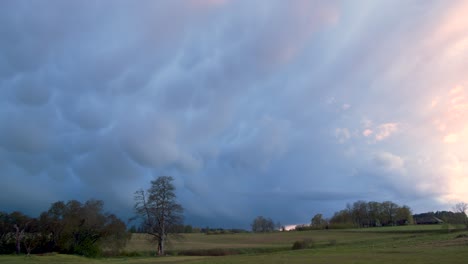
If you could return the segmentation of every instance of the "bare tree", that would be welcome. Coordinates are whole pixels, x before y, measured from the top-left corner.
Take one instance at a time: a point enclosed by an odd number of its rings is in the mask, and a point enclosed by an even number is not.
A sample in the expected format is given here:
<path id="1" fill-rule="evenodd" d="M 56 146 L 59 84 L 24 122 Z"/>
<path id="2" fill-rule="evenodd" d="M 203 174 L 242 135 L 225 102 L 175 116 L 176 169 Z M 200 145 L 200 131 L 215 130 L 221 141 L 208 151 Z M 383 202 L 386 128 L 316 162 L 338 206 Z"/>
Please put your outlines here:
<path id="1" fill-rule="evenodd" d="M 466 212 L 468 209 L 468 204 L 463 202 L 461 202 L 456 204 L 455 203 L 454 210 L 457 212 L 466 214 Z"/>
<path id="2" fill-rule="evenodd" d="M 151 187 L 146 191 L 141 189 L 135 192 L 135 211 L 138 217 L 143 220 L 142 225 L 145 232 L 153 237 L 153 238 L 157 243 L 157 250 L 159 255 L 164 255 L 165 245 L 169 234 L 174 232 L 174 228 L 182 223 L 182 217 L 183 209 L 181 205 L 177 203 L 176 198 L 174 185 L 172 184 L 173 178 L 169 176 L 161 176 L 151 182 Z"/>
<path id="3" fill-rule="evenodd" d="M 453 208 L 455 212 L 457 212 L 463 214 L 464 218 L 464 222 L 467 229 L 468 227 L 468 218 L 466 214 L 466 212 L 468 209 L 468 204 L 464 202 L 460 202 L 460 203 L 455 204 L 454 208 Z"/>
<path id="4" fill-rule="evenodd" d="M 28 257 L 29 255 L 30 257 L 32 250 L 33 250 L 40 244 L 41 240 L 42 239 L 40 234 L 38 233 L 28 233 L 24 235 L 23 242 Z"/>
<path id="5" fill-rule="evenodd" d="M 25 235 L 25 229 L 27 228 L 31 221 L 31 219 L 27 216 L 21 213 L 21 212 L 16 211 L 10 214 L 10 215 L 13 225 L 15 232 L 14 234 L 16 247 L 17 254 L 21 254 L 21 243 Z"/>
<path id="6" fill-rule="evenodd" d="M 314 228 L 321 229 L 323 229 L 326 225 L 326 221 L 323 217 L 323 215 L 319 213 L 320 214 L 313 215 L 315 216 L 311 219 L 311 223 L 310 226 Z"/>

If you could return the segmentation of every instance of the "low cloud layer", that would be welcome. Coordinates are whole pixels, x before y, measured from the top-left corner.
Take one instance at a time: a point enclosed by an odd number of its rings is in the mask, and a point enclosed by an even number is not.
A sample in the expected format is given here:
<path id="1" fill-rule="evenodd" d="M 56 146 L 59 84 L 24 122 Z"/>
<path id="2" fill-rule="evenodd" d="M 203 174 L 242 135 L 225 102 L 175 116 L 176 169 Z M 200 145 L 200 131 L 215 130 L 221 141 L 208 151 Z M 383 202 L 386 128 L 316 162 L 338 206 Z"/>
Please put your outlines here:
<path id="1" fill-rule="evenodd" d="M 0 207 L 4 210 L 22 210 L 31 214 L 44 210 L 55 200 L 102 198 L 108 208 L 123 217 L 132 216 L 133 191 L 148 187 L 150 180 L 159 175 L 173 175 L 178 195 L 186 211 L 186 222 L 196 225 L 246 227 L 256 215 L 265 215 L 285 224 L 307 222 L 316 212 L 329 215 L 356 200 L 391 200 L 409 205 L 416 211 L 447 209 L 455 202 L 468 199 L 468 157 L 465 148 L 468 137 L 467 77 L 468 61 L 468 25 L 462 11 L 468 12 L 468 4 L 459 1 L 426 3 L 399 1 L 385 2 L 317 1 L 219 1 L 199 0 L 177 1 L 80 1 L 6 1 L 0 3 L 0 175 Z"/>

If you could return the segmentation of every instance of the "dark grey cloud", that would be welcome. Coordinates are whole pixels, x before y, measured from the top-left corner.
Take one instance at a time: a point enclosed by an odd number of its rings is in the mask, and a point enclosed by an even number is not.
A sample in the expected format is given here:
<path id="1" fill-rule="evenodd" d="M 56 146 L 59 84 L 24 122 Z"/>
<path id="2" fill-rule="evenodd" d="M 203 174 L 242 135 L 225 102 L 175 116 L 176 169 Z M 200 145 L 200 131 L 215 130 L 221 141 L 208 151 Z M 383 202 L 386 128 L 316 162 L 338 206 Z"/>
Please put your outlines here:
<path id="1" fill-rule="evenodd" d="M 0 207 L 5 210 L 19 209 L 36 214 L 57 200 L 98 198 L 124 218 L 132 215 L 133 191 L 148 186 L 150 180 L 159 175 L 173 175 L 181 201 L 186 209 L 186 221 L 199 225 L 247 227 L 253 217 L 262 214 L 285 224 L 307 222 L 313 214 L 321 212 L 329 215 L 356 199 L 382 200 L 388 199 L 410 204 L 412 199 L 419 208 L 427 208 L 422 200 L 427 195 L 443 197 L 449 194 L 434 191 L 434 185 L 421 183 L 423 176 L 432 171 L 430 178 L 439 183 L 436 172 L 442 172 L 447 158 L 427 169 L 418 163 L 422 152 L 434 150 L 433 159 L 445 156 L 443 145 L 428 149 L 417 133 L 433 138 L 427 131 L 422 110 L 426 101 L 443 88 L 431 88 L 434 93 L 422 93 L 427 84 L 444 82 L 435 76 L 434 58 L 428 58 L 430 48 L 418 52 L 418 44 L 406 44 L 431 35 L 436 22 L 430 21 L 433 16 L 441 19 L 450 7 L 435 3 L 429 4 L 373 3 L 296 1 L 292 3 L 280 1 L 218 1 L 200 0 L 178 1 L 140 1 L 136 4 L 125 1 L 93 1 L 71 2 L 50 0 L 40 2 L 18 1 L 1 1 L 0 6 L 0 174 L 3 183 L 0 192 Z M 457 61 L 450 76 L 455 78 L 464 64 Z"/>

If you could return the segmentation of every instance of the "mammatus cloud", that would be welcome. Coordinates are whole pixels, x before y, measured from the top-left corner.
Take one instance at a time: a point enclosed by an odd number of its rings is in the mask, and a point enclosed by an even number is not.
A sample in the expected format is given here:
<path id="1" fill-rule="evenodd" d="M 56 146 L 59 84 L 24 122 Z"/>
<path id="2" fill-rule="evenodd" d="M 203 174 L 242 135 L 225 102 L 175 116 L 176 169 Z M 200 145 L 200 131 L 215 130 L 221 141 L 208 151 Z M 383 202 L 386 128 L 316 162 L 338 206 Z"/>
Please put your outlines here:
<path id="1" fill-rule="evenodd" d="M 368 137 L 373 134 L 373 131 L 372 130 L 367 128 L 368 129 L 365 129 L 362 133 L 363 136 Z"/>
<path id="2" fill-rule="evenodd" d="M 384 123 L 374 128 L 369 125 L 366 125 L 362 132 L 362 136 L 367 137 L 367 138 L 372 137 L 374 143 L 378 141 L 380 141 L 384 140 L 388 138 L 398 131 L 400 125 L 397 123 Z"/>
<path id="3" fill-rule="evenodd" d="M 375 137 L 376 140 L 379 141 L 383 140 L 389 137 L 398 130 L 398 124 L 396 123 L 387 123 L 383 124 L 378 127 L 378 131 Z"/>
<path id="4" fill-rule="evenodd" d="M 351 138 L 351 135 L 348 129 L 346 128 L 337 128 L 335 131 L 335 135 L 340 143 L 344 143 L 346 141 Z"/>
<path id="5" fill-rule="evenodd" d="M 468 143 L 467 112 L 467 23 L 463 15 L 468 8 L 465 2 L 415 3 L 400 2 L 374 3 L 295 1 L 259 1 L 199 0 L 162 2 L 140 1 L 136 4 L 125 1 L 71 2 L 50 0 L 41 2 L 5 1 L 0 3 L 0 85 L 0 175 L 4 183 L 0 193 L 0 206 L 6 210 L 20 209 L 36 214 L 56 200 L 97 198 L 124 217 L 132 215 L 132 192 L 147 185 L 154 176 L 171 175 L 175 177 L 179 196 L 186 209 L 186 220 L 196 225 L 218 225 L 247 227 L 253 216 L 264 215 L 287 224 L 307 221 L 315 213 L 331 214 L 353 200 L 390 200 L 415 206 L 415 211 L 439 209 L 433 205 L 444 207 L 455 201 L 467 200 L 467 153 L 463 146 Z"/>
<path id="6" fill-rule="evenodd" d="M 404 174 L 405 172 L 404 164 L 404 160 L 400 157 L 387 152 L 380 152 L 382 153 L 377 153 L 374 157 L 374 161 L 378 168 L 379 168 L 387 172 L 400 174 Z"/>

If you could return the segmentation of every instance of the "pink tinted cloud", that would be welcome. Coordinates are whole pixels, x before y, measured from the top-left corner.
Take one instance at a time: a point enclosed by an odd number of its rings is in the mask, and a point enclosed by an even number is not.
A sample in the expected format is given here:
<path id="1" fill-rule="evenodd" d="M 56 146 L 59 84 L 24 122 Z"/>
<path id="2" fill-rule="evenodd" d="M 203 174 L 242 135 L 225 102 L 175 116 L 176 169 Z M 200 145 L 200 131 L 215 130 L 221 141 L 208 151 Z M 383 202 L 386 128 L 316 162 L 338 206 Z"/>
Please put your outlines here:
<path id="1" fill-rule="evenodd" d="M 342 106 L 342 110 L 347 110 L 351 108 L 351 105 L 349 104 L 343 104 Z"/>
<path id="2" fill-rule="evenodd" d="M 453 56 L 463 56 L 468 48 L 468 23 L 465 15 L 468 13 L 468 1 L 451 1 L 452 7 L 444 14 L 428 39 L 427 44 L 430 49 L 435 49 L 443 52 L 446 57 L 453 60 Z"/>
<path id="3" fill-rule="evenodd" d="M 432 124 L 437 127 L 438 131 L 446 133 L 444 137 L 443 141 L 448 143 L 453 142 L 455 138 L 455 134 L 464 129 L 468 121 L 468 93 L 463 86 L 458 85 L 448 91 L 445 95 L 439 96 L 438 104 L 433 107 L 434 112 Z"/>
<path id="4" fill-rule="evenodd" d="M 397 123 L 387 123 L 380 125 L 378 128 L 377 135 L 376 133 L 375 138 L 377 141 L 381 141 L 389 137 L 393 134 L 398 130 L 399 124 Z"/>
<path id="5" fill-rule="evenodd" d="M 366 137 L 368 137 L 373 134 L 373 131 L 370 129 L 366 129 L 361 133 Z"/>

